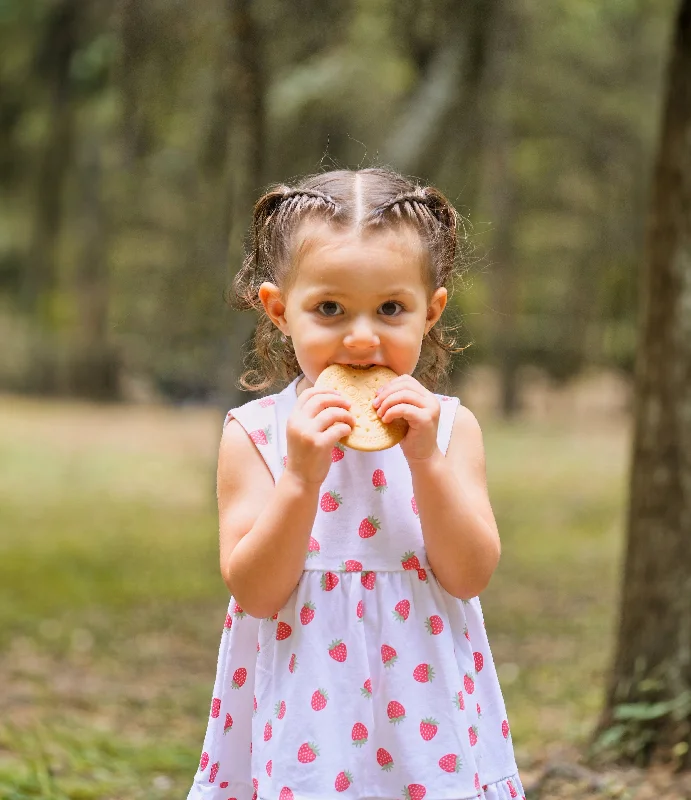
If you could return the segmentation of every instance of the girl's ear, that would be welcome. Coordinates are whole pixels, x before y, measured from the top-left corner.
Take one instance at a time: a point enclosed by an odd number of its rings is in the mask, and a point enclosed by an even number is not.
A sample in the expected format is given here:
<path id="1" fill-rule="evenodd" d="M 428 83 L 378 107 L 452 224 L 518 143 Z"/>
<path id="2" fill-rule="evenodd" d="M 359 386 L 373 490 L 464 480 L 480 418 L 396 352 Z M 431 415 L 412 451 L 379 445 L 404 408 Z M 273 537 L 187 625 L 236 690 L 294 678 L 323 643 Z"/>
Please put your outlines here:
<path id="1" fill-rule="evenodd" d="M 285 316 L 285 303 L 280 291 L 276 285 L 270 282 L 263 282 L 258 291 L 258 296 L 262 304 L 267 315 L 272 321 L 284 334 L 288 334 L 289 332 Z"/>
<path id="2" fill-rule="evenodd" d="M 446 305 L 448 297 L 447 289 L 444 287 L 440 287 L 433 294 L 428 306 L 425 329 L 426 336 L 440 318 Z"/>

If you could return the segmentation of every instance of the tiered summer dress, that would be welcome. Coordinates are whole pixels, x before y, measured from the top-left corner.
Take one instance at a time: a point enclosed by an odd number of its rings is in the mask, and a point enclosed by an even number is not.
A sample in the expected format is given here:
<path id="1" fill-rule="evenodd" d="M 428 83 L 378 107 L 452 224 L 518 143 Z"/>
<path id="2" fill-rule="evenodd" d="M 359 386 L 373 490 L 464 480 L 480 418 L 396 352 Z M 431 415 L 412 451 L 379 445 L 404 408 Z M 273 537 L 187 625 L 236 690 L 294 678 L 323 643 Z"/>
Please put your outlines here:
<path id="1" fill-rule="evenodd" d="M 301 577 L 286 605 L 273 618 L 250 617 L 231 596 L 221 639 L 211 709 L 199 767 L 187 800 L 318 800 L 341 797 L 351 800 L 458 800 L 465 799 L 506 800 L 523 797 L 504 701 L 487 639 L 479 597 L 464 602 L 443 590 L 429 567 L 409 469 L 400 445 L 378 452 L 358 452 L 338 444 L 332 451 L 332 465 L 319 493 L 319 503 Z M 302 374 L 279 393 L 251 401 L 228 412 L 226 423 L 234 416 L 255 444 L 277 482 L 286 466 L 286 421 L 297 401 L 296 388 Z M 437 394 L 441 409 L 437 445 L 446 454 L 458 398 Z"/>

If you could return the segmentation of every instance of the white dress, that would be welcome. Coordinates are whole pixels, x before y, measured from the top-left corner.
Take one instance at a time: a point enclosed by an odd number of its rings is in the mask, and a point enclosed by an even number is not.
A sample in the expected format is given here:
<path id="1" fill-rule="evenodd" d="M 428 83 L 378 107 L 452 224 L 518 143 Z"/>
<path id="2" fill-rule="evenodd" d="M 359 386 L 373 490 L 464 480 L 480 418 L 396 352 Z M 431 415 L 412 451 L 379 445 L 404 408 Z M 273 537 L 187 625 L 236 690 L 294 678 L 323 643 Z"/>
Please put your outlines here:
<path id="1" fill-rule="evenodd" d="M 285 606 L 273 618 L 251 618 L 231 596 L 221 640 L 209 719 L 200 764 L 187 800 L 323 800 L 339 796 L 353 800 L 442 800 L 523 798 L 505 706 L 486 635 L 479 597 L 462 602 L 441 588 L 428 564 L 408 466 L 400 445 L 378 452 L 362 452 L 338 445 L 333 450 L 330 471 L 320 489 L 319 504 L 301 578 Z M 226 422 L 234 416 L 250 436 L 277 482 L 286 464 L 286 421 L 297 400 L 296 390 L 301 374 L 279 393 L 251 401 L 228 412 Z M 441 407 L 437 445 L 446 454 L 458 399 L 437 394 Z"/>

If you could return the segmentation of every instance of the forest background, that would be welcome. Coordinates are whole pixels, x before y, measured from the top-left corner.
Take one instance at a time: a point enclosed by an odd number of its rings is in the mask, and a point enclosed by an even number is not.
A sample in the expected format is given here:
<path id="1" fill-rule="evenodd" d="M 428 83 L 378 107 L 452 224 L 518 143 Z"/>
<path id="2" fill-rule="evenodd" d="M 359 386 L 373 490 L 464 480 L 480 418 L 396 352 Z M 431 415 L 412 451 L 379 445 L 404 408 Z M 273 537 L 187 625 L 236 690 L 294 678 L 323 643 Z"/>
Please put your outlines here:
<path id="1" fill-rule="evenodd" d="M 218 570 L 214 475 L 220 424 L 226 409 L 252 398 L 236 386 L 255 319 L 229 310 L 223 296 L 240 264 L 254 200 L 271 184 L 320 170 L 387 165 L 439 187 L 461 211 L 472 255 L 448 309 L 462 323 L 460 342 L 472 345 L 455 359 L 449 389 L 479 416 L 486 442 L 490 493 L 503 540 L 502 563 L 482 599 L 520 767 L 528 785 L 551 756 L 576 759 L 600 711 L 616 619 L 631 435 L 631 401 L 641 304 L 644 239 L 670 43 L 678 3 L 668 0 L 517 1 L 269 0 L 0 0 L 0 648 L 0 795 L 7 798 L 156 798 L 186 791 L 198 762 L 227 595 Z"/>

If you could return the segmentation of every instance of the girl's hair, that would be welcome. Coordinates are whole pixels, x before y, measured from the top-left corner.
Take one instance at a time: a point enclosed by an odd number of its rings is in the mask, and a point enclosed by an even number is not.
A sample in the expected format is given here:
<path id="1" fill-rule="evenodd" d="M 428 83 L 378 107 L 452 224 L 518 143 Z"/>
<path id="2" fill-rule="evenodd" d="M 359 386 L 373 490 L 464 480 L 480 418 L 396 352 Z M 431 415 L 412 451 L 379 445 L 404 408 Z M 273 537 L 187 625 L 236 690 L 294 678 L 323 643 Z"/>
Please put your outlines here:
<path id="1" fill-rule="evenodd" d="M 239 386 L 250 391 L 262 391 L 281 381 L 287 384 L 301 373 L 290 338 L 286 340 L 265 312 L 257 293 L 264 281 L 273 282 L 284 293 L 293 281 L 294 233 L 305 219 L 325 221 L 339 230 L 377 231 L 410 226 L 418 232 L 429 254 L 427 279 L 430 295 L 439 287 L 453 288 L 453 279 L 461 275 L 467 264 L 468 238 L 465 232 L 461 240 L 463 251 L 458 247 L 457 229 L 461 216 L 444 195 L 434 187 L 418 185 L 389 168 L 374 167 L 357 170 L 337 170 L 306 176 L 293 186 L 275 184 L 255 203 L 250 233 L 251 245 L 245 249 L 243 264 L 233 280 L 230 298 L 230 306 L 237 310 L 257 310 L 260 314 L 249 355 L 255 364 L 240 376 Z M 456 348 L 453 333 L 458 326 L 442 325 L 441 318 L 423 339 L 419 361 L 413 375 L 432 392 L 448 379 L 448 363 L 452 354 L 462 352 L 464 347 Z M 257 375 L 258 382 L 250 383 L 246 378 Z"/>

